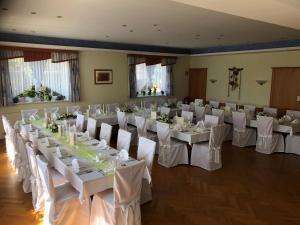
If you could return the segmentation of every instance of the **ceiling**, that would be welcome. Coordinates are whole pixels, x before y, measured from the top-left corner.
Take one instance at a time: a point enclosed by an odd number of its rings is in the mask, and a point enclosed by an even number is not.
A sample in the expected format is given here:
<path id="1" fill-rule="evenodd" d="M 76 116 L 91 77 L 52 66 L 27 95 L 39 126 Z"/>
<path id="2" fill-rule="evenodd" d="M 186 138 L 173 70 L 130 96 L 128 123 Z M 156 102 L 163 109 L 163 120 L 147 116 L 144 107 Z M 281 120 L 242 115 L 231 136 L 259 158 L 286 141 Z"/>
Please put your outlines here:
<path id="1" fill-rule="evenodd" d="M 300 40 L 300 0 L 251 0 L 251 6 L 240 0 L 120 0 L 45 0 L 41 1 L 33 0 L 1 0 L 0 5 L 0 32 L 75 39 L 147 45 L 164 46 L 182 48 L 204 48 L 218 46 L 236 45 L 267 42 L 287 40 Z"/>

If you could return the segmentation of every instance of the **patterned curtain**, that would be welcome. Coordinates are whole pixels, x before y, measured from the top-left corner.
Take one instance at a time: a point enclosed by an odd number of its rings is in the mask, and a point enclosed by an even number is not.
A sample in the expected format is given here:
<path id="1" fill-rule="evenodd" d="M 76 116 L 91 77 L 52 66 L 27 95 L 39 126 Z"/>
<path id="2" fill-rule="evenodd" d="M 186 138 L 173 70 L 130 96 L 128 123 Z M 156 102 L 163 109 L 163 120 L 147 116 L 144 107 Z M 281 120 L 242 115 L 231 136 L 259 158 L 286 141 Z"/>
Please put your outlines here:
<path id="1" fill-rule="evenodd" d="M 136 98 L 137 96 L 136 76 L 136 65 L 138 64 L 145 63 L 145 59 L 144 57 L 134 56 L 128 56 L 129 74 L 129 86 L 130 98 Z"/>
<path id="2" fill-rule="evenodd" d="M 0 60 L 0 107 L 2 107 L 7 106 L 11 104 L 13 99 L 12 95 L 12 91 L 10 79 L 9 74 L 9 68 L 8 59 L 4 59 L 6 60 Z"/>
<path id="3" fill-rule="evenodd" d="M 167 72 L 167 76 L 169 76 L 169 79 L 166 80 L 170 82 L 168 84 L 167 82 L 167 87 L 168 87 L 170 92 L 169 95 L 169 96 L 173 96 L 173 67 L 172 65 L 168 65 L 166 66 Z"/>
<path id="4" fill-rule="evenodd" d="M 69 61 L 70 75 L 70 101 L 75 102 L 81 101 L 80 100 L 80 82 L 79 65 L 79 60 L 77 59 L 75 60 L 71 60 Z"/>

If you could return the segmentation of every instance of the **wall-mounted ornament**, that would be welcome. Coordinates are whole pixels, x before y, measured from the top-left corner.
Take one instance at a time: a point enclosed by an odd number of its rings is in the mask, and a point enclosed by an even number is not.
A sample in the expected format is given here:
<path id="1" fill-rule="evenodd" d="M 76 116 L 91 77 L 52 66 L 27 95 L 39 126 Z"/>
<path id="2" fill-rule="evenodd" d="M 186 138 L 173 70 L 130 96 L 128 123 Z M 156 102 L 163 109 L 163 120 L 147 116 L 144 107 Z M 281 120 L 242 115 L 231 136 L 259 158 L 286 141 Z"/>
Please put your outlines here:
<path id="1" fill-rule="evenodd" d="M 228 97 L 230 96 L 230 92 L 232 92 L 238 89 L 238 99 L 240 99 L 241 83 L 241 76 L 243 68 L 239 68 L 233 67 L 228 69 L 229 71 L 228 91 Z"/>
<path id="2" fill-rule="evenodd" d="M 265 84 L 266 82 L 267 84 L 267 80 L 256 80 L 256 83 L 260 85 L 261 86 Z"/>
<path id="3" fill-rule="evenodd" d="M 214 83 L 218 80 L 214 79 L 210 79 L 208 80 L 212 83 Z"/>

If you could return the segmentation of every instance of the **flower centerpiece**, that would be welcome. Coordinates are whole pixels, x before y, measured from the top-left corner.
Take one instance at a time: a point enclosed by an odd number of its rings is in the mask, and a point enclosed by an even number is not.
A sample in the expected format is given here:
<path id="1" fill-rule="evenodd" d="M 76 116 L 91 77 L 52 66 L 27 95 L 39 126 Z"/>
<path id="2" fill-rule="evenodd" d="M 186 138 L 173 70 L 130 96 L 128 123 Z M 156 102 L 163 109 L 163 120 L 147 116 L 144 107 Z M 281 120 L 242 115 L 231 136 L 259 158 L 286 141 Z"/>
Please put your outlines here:
<path id="1" fill-rule="evenodd" d="M 258 112 L 257 115 L 260 116 L 270 116 L 270 114 L 266 112 L 265 112 L 261 111 L 263 112 Z"/>
<path id="2" fill-rule="evenodd" d="M 164 122 L 165 123 L 172 124 L 173 122 L 169 117 L 167 114 L 161 114 L 157 119 L 157 121 Z"/>
<path id="3" fill-rule="evenodd" d="M 73 113 L 64 113 L 62 114 L 56 119 L 59 120 L 74 119 L 78 118 L 76 117 L 78 116 L 71 114 Z"/>
<path id="4" fill-rule="evenodd" d="M 122 112 L 129 113 L 133 113 L 133 109 L 132 109 L 126 104 L 124 104 L 124 106 L 120 108 L 121 113 Z"/>
<path id="5" fill-rule="evenodd" d="M 52 133 L 57 133 L 58 131 L 58 127 L 56 123 L 54 122 L 56 121 L 51 121 L 48 126 L 48 129 L 50 129 Z"/>

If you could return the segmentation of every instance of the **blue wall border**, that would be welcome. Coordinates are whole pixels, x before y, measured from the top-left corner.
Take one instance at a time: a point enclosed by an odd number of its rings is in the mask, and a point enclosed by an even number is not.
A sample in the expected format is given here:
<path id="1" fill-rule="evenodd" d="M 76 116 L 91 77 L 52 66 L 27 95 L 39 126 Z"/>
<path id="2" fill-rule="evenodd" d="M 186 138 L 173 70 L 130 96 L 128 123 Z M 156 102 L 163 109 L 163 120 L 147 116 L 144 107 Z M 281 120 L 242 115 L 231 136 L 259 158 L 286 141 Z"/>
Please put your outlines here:
<path id="1" fill-rule="evenodd" d="M 109 42 L 95 41 L 64 38 L 51 37 L 31 35 L 20 34 L 6 33 L 0 33 L 0 41 L 7 42 L 38 44 L 54 45 L 76 47 L 81 47 L 101 49 L 136 51 L 155 53 L 183 54 L 186 55 L 207 54 L 214 53 L 220 53 L 245 51 L 258 50 L 294 47 L 300 47 L 300 39 L 296 40 L 287 40 L 259 43 L 244 44 L 238 45 L 220 46 L 204 48 L 196 48 L 192 49 L 160 46 L 144 45 L 137 44 L 119 43 Z"/>

